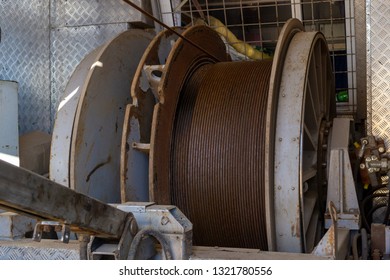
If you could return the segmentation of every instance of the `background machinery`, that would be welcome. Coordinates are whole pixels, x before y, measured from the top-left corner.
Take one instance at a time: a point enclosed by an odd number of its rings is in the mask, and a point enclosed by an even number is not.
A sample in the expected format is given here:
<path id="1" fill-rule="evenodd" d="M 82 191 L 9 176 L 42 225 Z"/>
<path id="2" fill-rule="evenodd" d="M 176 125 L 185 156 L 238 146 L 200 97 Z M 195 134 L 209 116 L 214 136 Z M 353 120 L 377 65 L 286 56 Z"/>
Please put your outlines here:
<path id="1" fill-rule="evenodd" d="M 259 50 L 240 40 L 222 23 L 213 17 L 206 21 L 202 19 L 191 25 L 171 28 L 157 19 L 166 29 L 156 33 L 148 29 L 133 28 L 120 33 L 85 56 L 70 76 L 59 102 L 52 133 L 49 174 L 45 177 L 2 161 L 0 171 L 0 208 L 34 218 L 33 240 L 47 243 L 39 251 L 43 256 L 45 250 L 68 253 L 68 258 L 93 259 L 195 259 L 199 258 L 286 259 L 387 259 L 389 203 L 387 186 L 389 167 L 385 143 L 382 138 L 364 134 L 354 118 L 341 113 L 335 97 L 337 87 L 327 40 L 322 32 L 305 30 L 304 23 L 295 18 L 288 19 L 281 29 L 272 55 Z M 32 242 L 21 240 L 0 242 L 0 247 L 8 252 L 1 258 L 18 258 L 18 251 L 38 250 Z M 124 1 L 151 17 L 131 1 Z"/>

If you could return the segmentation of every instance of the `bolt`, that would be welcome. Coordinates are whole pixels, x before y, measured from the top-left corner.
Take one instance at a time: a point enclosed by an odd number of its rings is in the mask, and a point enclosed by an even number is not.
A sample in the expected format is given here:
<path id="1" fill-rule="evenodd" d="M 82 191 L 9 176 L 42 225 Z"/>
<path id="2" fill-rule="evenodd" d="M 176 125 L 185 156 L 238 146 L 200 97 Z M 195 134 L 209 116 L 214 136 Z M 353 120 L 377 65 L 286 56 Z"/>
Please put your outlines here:
<path id="1" fill-rule="evenodd" d="M 367 157 L 365 160 L 366 162 L 370 162 L 371 161 L 371 157 Z"/>
<path id="2" fill-rule="evenodd" d="M 379 147 L 378 151 L 381 153 L 384 153 L 385 151 L 386 150 L 382 147 Z"/>
<path id="3" fill-rule="evenodd" d="M 373 155 L 372 154 L 371 158 L 373 161 L 378 160 L 377 156 Z"/>
<path id="4" fill-rule="evenodd" d="M 328 146 L 327 144 L 323 144 L 322 147 L 322 148 L 324 151 L 327 150 Z"/>
<path id="5" fill-rule="evenodd" d="M 327 163 L 325 162 L 322 163 L 322 168 L 326 168 L 327 167 Z"/>
<path id="6" fill-rule="evenodd" d="M 368 140 L 364 139 L 363 138 L 362 143 L 363 145 L 367 145 L 368 144 Z"/>
<path id="7" fill-rule="evenodd" d="M 329 135 L 329 129 L 325 129 L 324 131 L 324 135 L 327 136 Z"/>
<path id="8" fill-rule="evenodd" d="M 295 189 L 295 187 L 290 188 L 294 191 Z"/>
<path id="9" fill-rule="evenodd" d="M 282 140 L 282 138 L 279 138 L 280 143 Z"/>
<path id="10" fill-rule="evenodd" d="M 282 93 L 282 97 L 285 97 L 287 95 L 283 94 Z"/>
<path id="11" fill-rule="evenodd" d="M 360 169 L 365 169 L 365 164 L 363 163 L 360 164 Z"/>
<path id="12" fill-rule="evenodd" d="M 277 189 L 280 190 L 281 190 L 281 186 L 278 186 Z"/>
<path id="13" fill-rule="evenodd" d="M 375 172 L 374 171 L 374 169 L 372 168 L 368 168 L 368 172 L 371 173 Z"/>

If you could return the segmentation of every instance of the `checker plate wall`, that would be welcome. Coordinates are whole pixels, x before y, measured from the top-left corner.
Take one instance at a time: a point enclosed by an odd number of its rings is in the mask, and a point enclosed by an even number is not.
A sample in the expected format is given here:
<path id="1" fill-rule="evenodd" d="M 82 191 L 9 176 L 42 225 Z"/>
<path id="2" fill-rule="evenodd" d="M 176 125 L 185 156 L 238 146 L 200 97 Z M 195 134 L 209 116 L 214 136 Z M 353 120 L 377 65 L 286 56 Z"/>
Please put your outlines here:
<path id="1" fill-rule="evenodd" d="M 23 239 L 24 240 L 4 241 L 0 241 L 0 261 L 3 260 L 80 260 L 80 255 L 78 243 L 72 241 L 68 244 L 52 240 L 44 239 L 40 242 L 36 242 L 31 240 Z"/>
<path id="2" fill-rule="evenodd" d="M 388 150 L 390 146 L 390 43 L 390 17 L 390 2 L 387 0 L 377 0 L 373 1 L 367 1 L 367 46 L 368 50 L 367 63 L 367 85 L 368 89 L 367 102 L 367 132 L 372 135 L 379 136 L 385 139 Z"/>
<path id="3" fill-rule="evenodd" d="M 16 1 L 0 1 L 0 25 L 1 31 L 0 54 L 0 80 L 13 80 L 19 82 L 19 132 L 23 133 L 30 130 L 38 130 L 49 131 L 51 124 L 50 108 L 51 104 L 50 99 L 50 66 L 49 62 L 50 56 L 49 47 L 50 43 L 49 32 L 49 1 L 45 0 L 20 0 Z"/>
<path id="4" fill-rule="evenodd" d="M 91 0 L 18 0 L 16 1 L 0 1 L 0 27 L 1 31 L 0 52 L 0 80 L 13 80 L 19 82 L 19 130 L 21 134 L 34 130 L 40 130 L 50 133 L 54 124 L 54 120 L 59 100 L 70 76 L 76 67 L 86 54 L 128 28 L 128 23 L 133 22 L 151 24 L 145 17 L 120 1 L 116 0 L 107 0 L 103 1 Z M 132 2 L 150 10 L 150 1 L 142 0 L 136 0 Z"/>

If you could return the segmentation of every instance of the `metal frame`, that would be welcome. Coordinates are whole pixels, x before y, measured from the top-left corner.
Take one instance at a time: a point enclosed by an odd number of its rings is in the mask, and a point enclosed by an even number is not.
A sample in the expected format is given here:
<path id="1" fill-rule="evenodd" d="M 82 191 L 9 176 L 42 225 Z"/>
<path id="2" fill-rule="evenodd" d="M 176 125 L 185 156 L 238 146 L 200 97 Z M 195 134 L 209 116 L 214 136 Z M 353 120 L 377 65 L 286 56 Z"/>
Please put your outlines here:
<path id="1" fill-rule="evenodd" d="M 328 205 L 331 201 L 333 203 L 337 212 L 339 226 L 353 230 L 360 230 L 360 211 L 351 164 L 349 157 L 349 147 L 351 119 L 345 118 L 337 118 L 333 120 L 333 126 L 331 132 L 331 134 L 328 175 L 328 194 L 327 199 Z M 329 214 L 330 209 L 328 209 L 325 222 L 326 228 L 330 227 L 332 223 L 332 220 Z"/>
<path id="2" fill-rule="evenodd" d="M 128 202 L 124 204 L 116 205 L 117 208 L 125 212 L 132 213 L 136 219 L 138 224 L 139 230 L 134 239 L 141 237 L 155 238 L 161 245 L 160 257 L 163 257 L 178 260 L 182 260 L 189 259 L 192 253 L 192 224 L 176 206 L 166 206 L 156 205 L 153 203 L 136 203 Z M 142 243 L 141 243 L 131 245 L 131 254 L 130 259 L 136 258 L 140 252 L 147 250 L 147 248 L 142 248 Z M 155 249 L 154 243 L 150 243 L 145 245 Z"/>

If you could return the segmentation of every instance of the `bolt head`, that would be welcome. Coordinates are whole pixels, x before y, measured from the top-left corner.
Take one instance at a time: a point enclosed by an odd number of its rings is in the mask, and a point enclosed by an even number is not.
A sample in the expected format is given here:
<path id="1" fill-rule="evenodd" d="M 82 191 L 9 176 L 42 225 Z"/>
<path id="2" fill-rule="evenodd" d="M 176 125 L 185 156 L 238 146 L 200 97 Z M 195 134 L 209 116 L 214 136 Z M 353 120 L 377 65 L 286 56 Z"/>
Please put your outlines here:
<path id="1" fill-rule="evenodd" d="M 361 163 L 360 165 L 360 169 L 365 169 L 365 167 L 366 167 L 364 163 Z"/>

